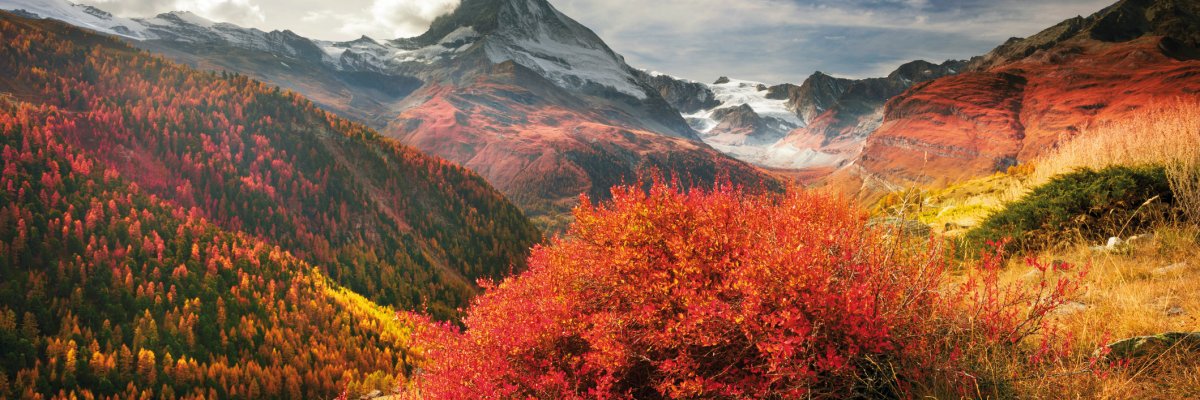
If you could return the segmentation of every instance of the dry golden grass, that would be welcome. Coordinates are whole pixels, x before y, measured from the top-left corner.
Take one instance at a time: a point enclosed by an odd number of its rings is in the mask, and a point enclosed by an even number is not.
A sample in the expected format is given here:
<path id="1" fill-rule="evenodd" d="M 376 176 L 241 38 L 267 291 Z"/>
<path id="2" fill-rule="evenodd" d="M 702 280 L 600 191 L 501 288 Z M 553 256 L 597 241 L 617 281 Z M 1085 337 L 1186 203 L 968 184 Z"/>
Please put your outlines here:
<path id="1" fill-rule="evenodd" d="M 1002 208 L 1006 204 L 1016 200 L 1029 189 L 1020 178 L 1005 174 L 997 174 L 990 176 L 976 179 L 939 190 L 926 193 L 922 200 L 923 206 L 915 218 L 930 225 L 936 231 L 953 236 L 965 232 L 965 229 L 976 225 L 993 212 Z"/>
<path id="2" fill-rule="evenodd" d="M 1167 164 L 1166 171 L 1177 204 L 1192 221 L 1200 221 L 1200 149 L 1190 148 L 1188 158 Z"/>
<path id="3" fill-rule="evenodd" d="M 1073 338 L 1071 352 L 1075 361 L 1045 369 L 1024 365 L 1018 359 L 1007 367 L 1017 370 L 1036 371 L 1033 379 L 1013 381 L 1014 390 L 1020 397 L 1057 399 L 1177 399 L 1200 398 L 1200 354 L 1181 350 L 1131 360 L 1129 366 L 1116 368 L 1100 365 L 1093 369 L 1087 359 L 1103 344 L 1130 337 L 1153 335 L 1168 332 L 1200 332 L 1200 243 L 1196 240 L 1200 233 L 1195 226 L 1158 228 L 1154 240 L 1115 252 L 1099 252 L 1082 245 L 1068 252 L 1041 254 L 1045 259 L 1058 259 L 1079 265 L 1091 265 L 1084 293 L 1055 317 L 1053 323 Z M 1028 279 L 1031 268 L 1013 264 L 1005 278 L 1011 280 Z"/>
<path id="4" fill-rule="evenodd" d="M 1034 188 L 1048 182 L 1052 177 L 1082 168 L 1099 169 L 1115 165 L 1137 166 L 1150 164 L 1166 166 L 1180 207 L 1195 220 L 1200 220 L 1200 101 L 1175 100 L 1146 108 L 1146 112 L 1137 118 L 1107 124 L 1091 128 L 1020 168 L 925 193 L 922 209 L 917 218 L 943 233 L 953 234 L 974 225 L 1004 205 L 1019 198 Z"/>
<path id="5" fill-rule="evenodd" d="M 1200 353 L 1194 348 L 1173 348 L 1161 354 L 1148 353 L 1145 357 L 1129 359 L 1127 365 L 1093 361 L 1097 350 L 1121 339 L 1173 332 L 1200 332 L 1200 252 L 1200 227 L 1164 223 L 1152 233 L 1153 237 L 1110 251 L 1098 251 L 1083 243 L 1065 250 L 1044 252 L 1035 256 L 1044 261 L 1061 261 L 1088 269 L 1080 295 L 1051 315 L 1046 321 L 1060 339 L 1067 358 L 1048 363 L 1031 361 L 1030 356 L 1040 343 L 1041 337 L 1030 338 L 1022 351 L 1013 352 L 1000 350 L 983 356 L 977 365 L 979 387 L 967 397 L 962 397 L 951 388 L 925 388 L 918 397 L 930 399 L 978 398 L 983 399 L 1200 399 Z M 1042 275 L 1022 259 L 1013 258 L 1001 277 L 1002 282 L 1036 282 Z"/>
<path id="6" fill-rule="evenodd" d="M 1126 338 L 1172 332 L 1200 332 L 1200 230 L 1194 222 L 1163 221 L 1154 233 L 1153 240 L 1112 252 L 1092 250 L 1097 243 L 1068 244 L 1036 256 L 1044 260 L 1059 260 L 1090 267 L 1083 294 L 1052 318 L 1052 325 L 1070 335 L 1070 361 L 1055 365 L 1032 365 L 1023 356 L 996 355 L 985 368 L 1001 382 L 989 392 L 982 392 L 973 397 L 988 398 L 1080 399 L 1200 399 L 1200 352 L 1178 348 L 1159 355 L 1130 360 L 1128 365 L 1115 367 L 1089 363 L 1094 351 L 1105 344 Z M 933 191 L 906 193 L 896 198 L 903 215 L 930 224 L 934 230 L 952 235 L 963 231 L 1055 176 L 1081 168 L 1101 169 L 1113 165 L 1165 165 L 1177 199 L 1175 204 L 1190 215 L 1188 221 L 1200 221 L 1200 101 L 1172 101 L 1152 108 L 1138 118 L 1091 128 L 1024 167 Z M 1032 268 L 1015 259 L 1003 278 L 1010 281 L 1033 279 Z M 936 395 L 930 398 L 954 398 Z"/>
<path id="7" fill-rule="evenodd" d="M 1145 108 L 1145 113 L 1136 118 L 1102 125 L 1088 130 L 1034 161 L 1036 168 L 1026 181 L 1027 186 L 1036 186 L 1044 183 L 1054 176 L 1081 168 L 1099 169 L 1115 165 L 1168 165 L 1180 163 L 1193 164 L 1200 156 L 1200 102 L 1179 100 Z"/>

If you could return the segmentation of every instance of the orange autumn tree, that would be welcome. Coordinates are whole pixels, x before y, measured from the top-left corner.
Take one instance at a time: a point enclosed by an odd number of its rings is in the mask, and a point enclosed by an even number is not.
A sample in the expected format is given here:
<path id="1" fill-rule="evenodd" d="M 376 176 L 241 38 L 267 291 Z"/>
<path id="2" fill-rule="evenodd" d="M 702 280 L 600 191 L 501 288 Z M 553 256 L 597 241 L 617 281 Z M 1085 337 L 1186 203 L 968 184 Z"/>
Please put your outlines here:
<path id="1" fill-rule="evenodd" d="M 835 197 L 795 190 L 783 195 L 747 195 L 727 185 L 710 191 L 689 191 L 659 182 L 647 190 L 633 187 L 615 188 L 612 203 L 600 207 L 583 200 L 569 234 L 533 251 L 528 272 L 491 287 L 468 311 L 464 332 L 447 325 L 422 333 L 431 346 L 414 394 L 427 398 L 703 398 L 899 397 L 919 386 L 927 391 L 931 380 L 957 381 L 974 345 L 1013 347 L 1039 330 L 1041 318 L 1062 303 L 1077 286 L 1069 279 L 1024 286 L 1003 286 L 995 279 L 999 264 L 995 256 L 955 290 L 947 291 L 947 258 L 938 241 L 905 239 L 866 227 L 866 214 Z"/>

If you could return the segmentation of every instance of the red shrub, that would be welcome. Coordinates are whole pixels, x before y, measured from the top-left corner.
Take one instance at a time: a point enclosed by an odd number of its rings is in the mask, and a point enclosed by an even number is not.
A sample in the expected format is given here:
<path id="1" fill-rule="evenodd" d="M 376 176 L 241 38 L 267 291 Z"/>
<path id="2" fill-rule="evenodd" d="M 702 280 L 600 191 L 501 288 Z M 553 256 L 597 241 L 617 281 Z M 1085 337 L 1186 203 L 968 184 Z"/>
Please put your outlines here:
<path id="1" fill-rule="evenodd" d="M 611 205 L 596 207 L 583 200 L 569 234 L 533 251 L 528 272 L 492 287 L 469 309 L 464 333 L 446 326 L 417 334 L 431 345 L 417 387 L 424 398 L 729 398 L 899 396 L 919 380 L 958 376 L 950 371 L 965 358 L 953 354 L 962 343 L 942 338 L 959 328 L 995 330 L 994 334 L 962 336 L 1000 343 L 1017 342 L 1010 333 L 1025 333 L 1025 304 L 1001 304 L 994 300 L 1023 300 L 1025 295 L 1006 297 L 991 278 L 975 279 L 946 296 L 946 259 L 937 241 L 915 243 L 864 227 L 866 216 L 839 199 L 797 190 L 782 196 L 747 196 L 730 187 L 688 192 L 659 183 L 646 192 L 636 188 L 615 188 Z M 991 325 L 962 320 L 958 304 L 968 304 Z"/>

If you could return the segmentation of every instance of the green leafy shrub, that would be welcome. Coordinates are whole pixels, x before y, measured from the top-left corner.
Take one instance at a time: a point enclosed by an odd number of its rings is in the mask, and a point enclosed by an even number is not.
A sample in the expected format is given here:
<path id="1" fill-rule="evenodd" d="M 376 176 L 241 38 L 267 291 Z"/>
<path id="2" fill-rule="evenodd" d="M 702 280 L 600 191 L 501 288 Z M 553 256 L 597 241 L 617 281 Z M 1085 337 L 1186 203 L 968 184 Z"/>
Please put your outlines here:
<path id="1" fill-rule="evenodd" d="M 1079 240 L 1101 242 L 1112 236 L 1122 236 L 1145 228 L 1151 223 L 1168 218 L 1174 198 L 1163 168 L 1115 166 L 1099 170 L 1082 169 L 1055 177 L 1045 184 L 1036 188 L 1022 198 L 991 215 L 963 238 L 969 254 L 991 242 L 1009 239 L 1007 250 L 1035 251 Z"/>

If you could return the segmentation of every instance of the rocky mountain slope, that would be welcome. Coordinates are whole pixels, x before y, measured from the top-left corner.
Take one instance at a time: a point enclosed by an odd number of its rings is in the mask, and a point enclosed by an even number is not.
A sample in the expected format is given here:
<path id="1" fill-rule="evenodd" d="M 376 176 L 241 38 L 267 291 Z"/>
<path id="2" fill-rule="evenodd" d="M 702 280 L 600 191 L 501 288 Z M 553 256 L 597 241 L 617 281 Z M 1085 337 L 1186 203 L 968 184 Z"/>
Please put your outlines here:
<path id="1" fill-rule="evenodd" d="M 547 227 L 558 224 L 582 192 L 603 199 L 612 183 L 637 179 L 639 171 L 651 169 L 695 178 L 695 182 L 711 181 L 716 175 L 726 175 L 738 182 L 753 185 L 771 178 L 705 145 L 674 108 L 632 68 L 591 31 L 558 11 L 544 0 L 465 0 L 454 13 L 438 18 L 426 33 L 414 38 L 378 41 L 369 38 L 337 43 L 305 39 L 287 31 L 267 32 L 205 21 L 188 14 L 174 13 L 132 21 L 140 35 L 124 35 L 137 45 L 200 68 L 241 72 L 304 94 L 325 107 L 367 124 L 418 149 L 453 160 L 479 173 Z M 21 8 L 83 25 L 86 13 L 59 15 L 65 6 L 48 7 L 3 0 L 5 8 Z M 119 33 L 98 24 L 90 24 L 103 32 Z"/>
<path id="2" fill-rule="evenodd" d="M 790 109 L 795 110 L 797 114 L 806 125 L 812 122 L 819 116 L 836 105 L 838 100 L 856 81 L 851 79 L 837 78 L 818 71 L 809 77 L 799 86 L 788 84 L 784 84 L 773 86 L 768 89 L 767 97 L 771 99 L 785 99 Z"/>
<path id="3" fill-rule="evenodd" d="M 1178 98 L 1193 98 L 1200 93 L 1200 59 L 1196 59 L 1200 16 L 1200 3 L 1171 0 L 1123 0 L 1088 17 L 1072 18 L 1027 39 L 1013 39 L 971 62 L 966 73 L 921 84 L 887 102 L 883 123 L 867 142 L 859 158 L 831 179 L 844 188 L 868 194 L 905 184 L 936 184 L 991 173 L 1032 159 L 1091 126 L 1127 119 L 1157 102 L 1168 102 Z"/>
<path id="4" fill-rule="evenodd" d="M 706 84 L 698 82 L 676 78 L 662 73 L 645 71 L 637 71 L 641 79 L 657 90 L 664 99 L 680 112 L 686 115 L 714 108 L 723 104 Z"/>

